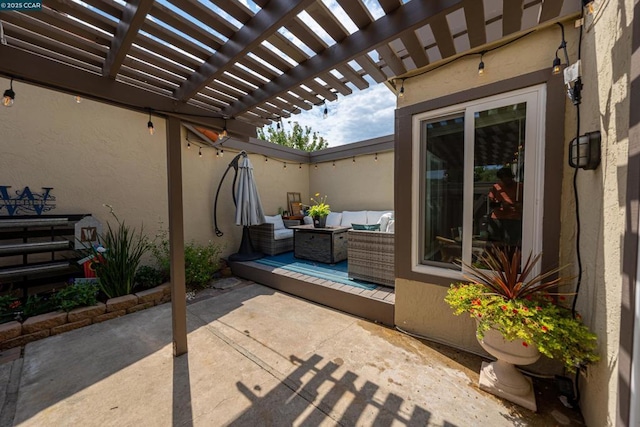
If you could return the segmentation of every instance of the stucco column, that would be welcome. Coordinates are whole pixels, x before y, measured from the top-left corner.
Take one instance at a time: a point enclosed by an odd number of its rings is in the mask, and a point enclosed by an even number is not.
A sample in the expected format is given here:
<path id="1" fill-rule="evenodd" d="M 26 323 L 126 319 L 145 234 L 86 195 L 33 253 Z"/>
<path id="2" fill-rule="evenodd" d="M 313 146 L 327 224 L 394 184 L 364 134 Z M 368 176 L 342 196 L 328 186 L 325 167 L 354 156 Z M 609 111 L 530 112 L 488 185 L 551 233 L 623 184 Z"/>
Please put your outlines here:
<path id="1" fill-rule="evenodd" d="M 166 121 L 167 149 L 168 202 L 170 261 L 172 317 L 173 349 L 175 357 L 187 353 L 186 298 L 184 251 L 183 199 L 182 186 L 181 141 L 181 121 L 174 117 L 168 117 Z"/>

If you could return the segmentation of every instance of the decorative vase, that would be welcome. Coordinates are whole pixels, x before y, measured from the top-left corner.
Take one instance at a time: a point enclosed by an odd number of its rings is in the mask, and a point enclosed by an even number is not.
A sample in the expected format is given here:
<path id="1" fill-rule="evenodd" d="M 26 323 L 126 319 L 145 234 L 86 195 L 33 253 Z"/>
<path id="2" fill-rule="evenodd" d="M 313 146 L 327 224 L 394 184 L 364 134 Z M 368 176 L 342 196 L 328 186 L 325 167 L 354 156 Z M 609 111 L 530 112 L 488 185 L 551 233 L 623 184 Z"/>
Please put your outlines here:
<path id="1" fill-rule="evenodd" d="M 528 365 L 536 362 L 541 355 L 535 345 L 524 345 L 522 340 L 507 341 L 499 331 L 492 329 L 484 333 L 484 338 L 478 342 L 486 351 L 498 360 L 491 363 L 483 362 L 480 374 L 479 385 L 481 389 L 518 404 L 532 411 L 536 411 L 536 402 L 531 379 L 524 376 L 514 365 Z"/>
<path id="2" fill-rule="evenodd" d="M 314 216 L 313 219 L 314 227 L 317 228 L 325 228 L 326 226 L 326 216 Z"/>

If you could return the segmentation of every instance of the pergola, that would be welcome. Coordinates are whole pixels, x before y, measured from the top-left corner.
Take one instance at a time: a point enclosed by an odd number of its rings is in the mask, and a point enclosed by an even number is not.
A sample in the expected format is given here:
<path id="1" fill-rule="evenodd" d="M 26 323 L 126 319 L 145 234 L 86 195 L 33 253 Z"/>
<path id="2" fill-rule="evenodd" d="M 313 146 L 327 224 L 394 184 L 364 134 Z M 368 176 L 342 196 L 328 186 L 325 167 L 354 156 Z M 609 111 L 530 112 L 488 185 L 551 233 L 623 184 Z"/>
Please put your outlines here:
<path id="1" fill-rule="evenodd" d="M 581 10 L 579 0 L 189 0 L 44 0 L 41 10 L 3 11 L 0 15 L 4 35 L 0 49 L 0 75 L 28 83 L 166 118 L 169 189 L 169 223 L 172 263 L 174 354 L 187 352 L 182 210 L 180 125 L 184 121 L 220 131 L 226 128 L 230 134 L 243 140 L 255 135 L 255 128 L 332 101 L 378 83 L 386 83 L 396 91 L 402 78 L 462 55 L 482 52 L 487 46 L 514 38 L 533 28 L 550 25 Z"/>

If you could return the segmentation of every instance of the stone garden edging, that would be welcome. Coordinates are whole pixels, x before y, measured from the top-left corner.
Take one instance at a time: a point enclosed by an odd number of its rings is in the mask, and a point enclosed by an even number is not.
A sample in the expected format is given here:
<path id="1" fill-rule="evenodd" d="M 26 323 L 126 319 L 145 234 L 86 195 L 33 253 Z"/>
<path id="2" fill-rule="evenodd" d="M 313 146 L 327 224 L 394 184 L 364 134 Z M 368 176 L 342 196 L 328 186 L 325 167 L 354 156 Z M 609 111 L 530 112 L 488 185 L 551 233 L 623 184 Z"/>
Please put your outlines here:
<path id="1" fill-rule="evenodd" d="M 109 299 L 106 303 L 99 303 L 93 306 L 76 308 L 68 312 L 61 311 L 51 312 L 28 318 L 22 323 L 16 321 L 0 324 L 0 350 L 26 345 L 27 343 L 58 334 L 142 310 L 171 301 L 171 287 L 166 283 L 157 287 L 132 294 Z"/>

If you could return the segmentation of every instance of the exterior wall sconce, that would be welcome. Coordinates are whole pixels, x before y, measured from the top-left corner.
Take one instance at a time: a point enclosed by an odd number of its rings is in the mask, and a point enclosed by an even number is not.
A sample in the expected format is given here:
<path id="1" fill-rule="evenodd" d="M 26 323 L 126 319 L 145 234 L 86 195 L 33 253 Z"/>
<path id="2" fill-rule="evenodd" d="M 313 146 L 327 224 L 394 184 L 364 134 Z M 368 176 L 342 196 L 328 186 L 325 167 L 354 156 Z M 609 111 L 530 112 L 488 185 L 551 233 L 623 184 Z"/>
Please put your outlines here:
<path id="1" fill-rule="evenodd" d="M 601 135 L 600 131 L 593 131 L 595 132 L 590 132 L 573 139 L 569 145 L 569 165 L 574 168 L 582 168 L 586 170 L 592 170 L 597 168 L 600 163 L 601 157 Z"/>

